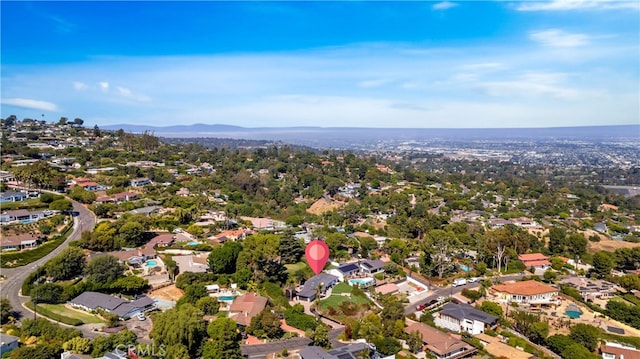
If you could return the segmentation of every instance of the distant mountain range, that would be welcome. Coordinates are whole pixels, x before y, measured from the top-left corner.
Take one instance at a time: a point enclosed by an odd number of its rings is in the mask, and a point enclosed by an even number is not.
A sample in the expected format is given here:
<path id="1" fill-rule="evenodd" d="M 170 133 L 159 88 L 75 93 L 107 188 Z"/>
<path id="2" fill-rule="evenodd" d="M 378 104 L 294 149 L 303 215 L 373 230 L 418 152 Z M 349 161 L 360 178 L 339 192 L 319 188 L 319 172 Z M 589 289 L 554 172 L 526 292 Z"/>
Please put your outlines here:
<path id="1" fill-rule="evenodd" d="M 419 128 L 367 128 L 345 127 L 270 127 L 252 128 L 220 124 L 200 124 L 159 127 L 154 126 L 121 124 L 105 126 L 100 128 L 111 130 L 122 129 L 127 132 L 136 133 L 150 132 L 159 137 L 207 137 L 241 139 L 280 141 L 316 147 L 349 147 L 344 144 L 369 143 L 384 141 L 427 141 L 438 140 L 449 141 L 526 139 L 535 140 L 558 140 L 562 139 L 585 140 L 616 140 L 621 139 L 640 140 L 640 125 L 595 126 L 541 128 L 485 128 L 469 129 Z"/>

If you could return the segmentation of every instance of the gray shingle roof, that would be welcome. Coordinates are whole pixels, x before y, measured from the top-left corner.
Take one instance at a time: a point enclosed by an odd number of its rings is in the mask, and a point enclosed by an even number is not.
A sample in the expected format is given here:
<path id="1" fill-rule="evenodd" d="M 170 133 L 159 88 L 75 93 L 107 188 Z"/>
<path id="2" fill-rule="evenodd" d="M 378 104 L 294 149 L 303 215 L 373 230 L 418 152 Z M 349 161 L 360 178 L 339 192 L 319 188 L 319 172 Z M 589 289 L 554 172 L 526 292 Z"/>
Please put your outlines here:
<path id="1" fill-rule="evenodd" d="M 127 302 L 126 300 L 116 297 L 96 292 L 84 292 L 75 298 L 70 301 L 73 304 L 80 305 L 89 308 L 93 310 L 98 308 L 102 308 L 110 311 L 116 308 L 120 305 Z"/>
<path id="2" fill-rule="evenodd" d="M 328 284 L 336 281 L 339 277 L 329 274 L 325 273 L 321 273 L 306 281 L 302 290 L 297 294 L 301 297 L 307 298 L 311 298 L 315 296 L 317 286 L 321 283 Z"/>
<path id="3" fill-rule="evenodd" d="M 441 315 L 446 315 L 460 320 L 465 319 L 471 319 L 476 320 L 482 322 L 486 324 L 493 324 L 497 322 L 498 318 L 482 311 L 478 310 L 467 304 L 463 304 L 447 303 L 440 312 Z"/>

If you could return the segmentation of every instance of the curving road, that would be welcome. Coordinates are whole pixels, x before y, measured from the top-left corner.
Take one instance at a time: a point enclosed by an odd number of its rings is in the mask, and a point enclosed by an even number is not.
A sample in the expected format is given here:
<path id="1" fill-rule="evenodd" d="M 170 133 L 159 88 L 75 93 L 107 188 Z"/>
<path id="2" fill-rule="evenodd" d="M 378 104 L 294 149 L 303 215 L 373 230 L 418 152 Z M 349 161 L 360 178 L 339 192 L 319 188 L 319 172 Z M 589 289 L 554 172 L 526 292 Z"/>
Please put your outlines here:
<path id="1" fill-rule="evenodd" d="M 34 313 L 23 306 L 24 303 L 28 301 L 29 297 L 20 295 L 21 288 L 23 283 L 30 273 L 38 267 L 43 265 L 69 245 L 69 242 L 79 239 L 83 231 L 92 231 L 96 222 L 96 216 L 84 206 L 78 202 L 72 201 L 74 211 L 80 212 L 78 216 L 74 217 L 73 231 L 62 244 L 44 257 L 27 265 L 14 268 L 4 268 L 0 269 L 2 274 L 7 278 L 0 283 L 0 295 L 7 296 L 14 311 L 18 312 L 22 318 L 34 316 Z M 83 330 L 85 337 L 92 336 L 97 335 L 89 330 Z"/>
<path id="2" fill-rule="evenodd" d="M 455 287 L 449 286 L 437 289 L 429 296 L 417 302 L 409 304 L 405 308 L 405 315 L 417 312 L 416 307 L 430 302 L 436 300 L 439 296 L 448 297 L 461 292 L 464 289 L 473 289 L 479 287 L 481 283 L 478 282 L 474 283 L 467 283 L 467 284 Z M 499 277 L 494 277 L 490 279 L 498 279 L 498 278 L 502 281 L 507 281 L 521 279 L 524 275 L 522 274 L 514 274 L 510 275 L 503 275 Z"/>

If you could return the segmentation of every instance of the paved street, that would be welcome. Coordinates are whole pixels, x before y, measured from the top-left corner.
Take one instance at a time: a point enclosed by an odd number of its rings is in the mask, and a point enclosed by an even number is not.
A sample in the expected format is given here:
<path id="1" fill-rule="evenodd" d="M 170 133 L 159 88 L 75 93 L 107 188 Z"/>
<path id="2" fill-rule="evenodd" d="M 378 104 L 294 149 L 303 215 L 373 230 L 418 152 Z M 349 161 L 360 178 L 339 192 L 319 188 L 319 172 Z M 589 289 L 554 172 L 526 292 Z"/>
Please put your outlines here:
<path id="1" fill-rule="evenodd" d="M 19 313 L 22 318 L 28 317 L 33 318 L 34 313 L 22 305 L 29 300 L 29 297 L 20 295 L 21 286 L 30 273 L 38 267 L 43 265 L 49 260 L 55 256 L 68 246 L 71 241 L 79 239 L 83 231 L 89 231 L 93 230 L 96 220 L 94 214 L 78 202 L 73 201 L 73 210 L 79 212 L 78 216 L 74 217 L 73 231 L 61 245 L 44 257 L 32 263 L 25 266 L 14 268 L 2 268 L 1 272 L 6 278 L 0 285 L 0 295 L 8 297 L 14 310 Z M 85 328 L 77 327 L 82 330 L 85 337 L 96 337 L 98 334 L 92 331 L 89 327 Z"/>
<path id="2" fill-rule="evenodd" d="M 442 288 L 437 289 L 430 295 L 425 298 L 414 303 L 409 304 L 405 308 L 405 315 L 411 314 L 416 312 L 416 307 L 429 302 L 433 300 L 436 300 L 439 296 L 448 297 L 461 292 L 464 289 L 474 289 L 480 287 L 479 281 L 475 283 L 467 283 L 466 285 L 455 287 L 450 286 Z M 498 278 L 502 281 L 518 280 L 524 276 L 521 274 L 515 274 L 513 275 L 506 275 L 499 277 L 494 277 L 490 279 L 496 279 Z"/>

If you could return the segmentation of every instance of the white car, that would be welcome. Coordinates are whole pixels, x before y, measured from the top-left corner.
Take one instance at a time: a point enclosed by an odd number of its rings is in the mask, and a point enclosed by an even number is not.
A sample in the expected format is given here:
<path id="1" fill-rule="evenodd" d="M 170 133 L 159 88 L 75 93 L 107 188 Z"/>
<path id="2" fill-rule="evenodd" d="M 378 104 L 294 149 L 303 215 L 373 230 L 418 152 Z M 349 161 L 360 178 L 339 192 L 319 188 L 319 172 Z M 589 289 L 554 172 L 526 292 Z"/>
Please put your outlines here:
<path id="1" fill-rule="evenodd" d="M 479 278 L 475 277 L 473 277 L 468 280 L 471 284 L 472 283 L 478 282 Z"/>
<path id="2" fill-rule="evenodd" d="M 137 319 L 141 321 L 147 320 L 146 319 L 146 318 L 144 314 L 143 313 L 139 313 L 137 316 Z"/>
<path id="3" fill-rule="evenodd" d="M 439 296 L 438 298 L 437 296 L 437 301 L 440 302 L 444 301 L 445 299 L 445 297 L 443 296 Z"/>

